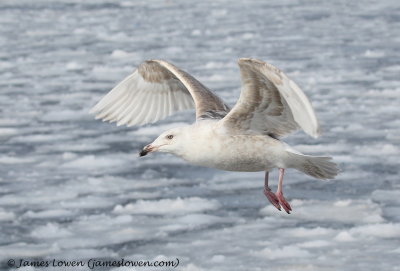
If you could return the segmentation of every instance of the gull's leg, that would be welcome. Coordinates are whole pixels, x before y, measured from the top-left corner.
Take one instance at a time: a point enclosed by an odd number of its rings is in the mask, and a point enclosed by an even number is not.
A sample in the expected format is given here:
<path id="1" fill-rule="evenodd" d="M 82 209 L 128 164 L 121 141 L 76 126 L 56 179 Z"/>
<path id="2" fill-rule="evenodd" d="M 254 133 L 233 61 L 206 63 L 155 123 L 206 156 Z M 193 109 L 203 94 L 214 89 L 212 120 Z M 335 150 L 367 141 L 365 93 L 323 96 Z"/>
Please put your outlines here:
<path id="1" fill-rule="evenodd" d="M 279 201 L 279 203 L 288 214 L 290 214 L 290 211 L 292 211 L 291 207 L 284 197 L 283 195 L 282 186 L 283 182 L 284 170 L 283 168 L 279 168 L 279 175 L 278 188 L 276 194 L 277 197 Z"/>
<path id="2" fill-rule="evenodd" d="M 268 199 L 272 205 L 273 205 L 279 210 L 281 210 L 280 203 L 279 205 L 279 200 L 276 195 L 272 192 L 268 185 L 269 172 L 267 170 L 265 173 L 264 196 L 265 195 Z"/>

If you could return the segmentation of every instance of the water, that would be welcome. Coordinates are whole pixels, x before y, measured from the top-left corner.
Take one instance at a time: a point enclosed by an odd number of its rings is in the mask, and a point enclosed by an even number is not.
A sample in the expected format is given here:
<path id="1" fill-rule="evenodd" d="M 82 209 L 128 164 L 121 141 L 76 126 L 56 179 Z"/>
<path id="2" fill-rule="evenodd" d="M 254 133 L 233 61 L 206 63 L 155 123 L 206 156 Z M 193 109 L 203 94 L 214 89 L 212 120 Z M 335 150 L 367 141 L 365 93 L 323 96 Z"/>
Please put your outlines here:
<path id="1" fill-rule="evenodd" d="M 399 155 L 400 131 L 399 82 L 400 6 L 398 1 L 329 1 L 278 1 L 272 2 L 190 1 L 48 1 L 1 1 L 0 6 L 0 226 L 0 259 L 2 270 L 16 270 L 7 266 L 8 259 L 87 260 L 91 258 L 144 260 L 179 259 L 179 270 L 399 270 L 400 212 Z M 284 191 L 294 210 L 291 215 L 275 210 L 262 194 L 263 173 L 233 173 L 195 167 L 167 154 L 153 154 L 139 159 L 137 152 L 165 129 L 194 121 L 194 112 L 183 112 L 156 124 L 142 127 L 124 128 L 94 120 L 87 112 L 105 94 L 145 59 L 166 59 L 189 72 L 217 93 L 229 104 L 234 105 L 240 91 L 240 78 L 236 60 L 240 57 L 254 57 L 270 62 L 286 72 L 310 97 L 322 126 L 323 134 L 317 141 L 299 132 L 284 140 L 306 154 L 333 156 L 342 171 L 336 180 L 325 182 L 312 179 L 294 170 L 289 170 L 285 178 Z M 275 172 L 271 176 L 274 190 L 277 177 Z M 26 267 L 20 270 L 38 270 L 42 268 Z M 147 267 L 127 270 L 153 270 Z"/>

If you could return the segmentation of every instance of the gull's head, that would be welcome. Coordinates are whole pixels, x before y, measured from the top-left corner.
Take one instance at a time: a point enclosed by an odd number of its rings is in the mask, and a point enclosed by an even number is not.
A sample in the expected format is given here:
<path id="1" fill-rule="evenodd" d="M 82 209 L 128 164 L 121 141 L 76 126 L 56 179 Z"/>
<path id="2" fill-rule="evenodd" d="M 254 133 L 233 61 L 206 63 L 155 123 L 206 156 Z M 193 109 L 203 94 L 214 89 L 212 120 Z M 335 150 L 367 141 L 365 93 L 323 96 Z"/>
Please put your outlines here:
<path id="1" fill-rule="evenodd" d="M 150 144 L 146 145 L 139 154 L 140 156 L 144 156 L 151 152 L 157 151 L 160 152 L 167 152 L 175 154 L 179 153 L 179 151 L 182 147 L 183 142 L 186 135 L 186 127 L 181 127 L 177 128 L 171 129 L 161 134 L 155 141 Z"/>

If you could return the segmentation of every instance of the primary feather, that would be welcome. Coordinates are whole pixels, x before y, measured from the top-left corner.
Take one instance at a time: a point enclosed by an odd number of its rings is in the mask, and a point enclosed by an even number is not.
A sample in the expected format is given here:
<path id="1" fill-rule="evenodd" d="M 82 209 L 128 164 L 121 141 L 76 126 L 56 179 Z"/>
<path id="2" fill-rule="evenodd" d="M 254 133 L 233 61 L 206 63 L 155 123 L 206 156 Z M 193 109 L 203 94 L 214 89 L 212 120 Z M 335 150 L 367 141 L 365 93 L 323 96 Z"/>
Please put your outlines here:
<path id="1" fill-rule="evenodd" d="M 242 84 L 242 89 L 240 97 L 236 104 L 225 118 L 221 122 L 226 128 L 239 133 L 253 132 L 267 135 L 271 134 L 275 136 L 284 136 L 300 128 L 313 137 L 319 136 L 319 125 L 313 109 L 310 102 L 300 88 L 281 71 L 275 67 L 262 61 L 248 58 L 243 58 L 238 61 L 240 69 Z"/>
<path id="2" fill-rule="evenodd" d="M 222 116 L 226 115 L 228 108 L 219 97 L 214 94 L 197 80 L 192 76 L 169 63 L 161 60 L 150 60 L 142 63 L 137 69 L 114 88 L 94 106 L 91 112 L 96 114 L 96 118 L 112 122 L 117 122 L 117 125 L 142 125 L 148 123 L 152 123 L 165 118 L 177 111 L 194 108 L 196 108 L 196 119 L 202 119 L 209 112 L 219 112 Z"/>

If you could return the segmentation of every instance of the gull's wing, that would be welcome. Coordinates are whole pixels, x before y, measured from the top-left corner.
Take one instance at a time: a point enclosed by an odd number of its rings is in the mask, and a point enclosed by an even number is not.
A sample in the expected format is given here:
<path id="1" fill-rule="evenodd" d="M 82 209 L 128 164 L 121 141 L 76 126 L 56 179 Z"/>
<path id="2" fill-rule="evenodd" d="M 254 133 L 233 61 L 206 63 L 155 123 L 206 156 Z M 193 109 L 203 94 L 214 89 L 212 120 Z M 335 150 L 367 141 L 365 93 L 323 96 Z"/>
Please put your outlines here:
<path id="1" fill-rule="evenodd" d="M 132 74 L 127 77 L 115 87 L 92 108 L 91 113 L 96 113 L 96 119 L 101 119 L 104 121 L 117 122 L 117 125 L 127 125 L 129 126 L 150 123 L 163 119 L 177 111 L 194 108 L 196 108 L 196 119 L 213 118 L 221 118 L 226 115 L 229 109 L 222 101 L 219 97 L 214 94 L 193 77 L 175 66 L 165 61 L 159 60 L 149 60 L 142 63 Z"/>
<path id="2" fill-rule="evenodd" d="M 319 127 L 318 122 L 311 104 L 299 87 L 282 72 L 273 66 L 264 62 L 255 59 L 243 58 L 238 61 L 240 68 L 242 87 L 240 98 L 230 112 L 221 120 L 221 124 L 233 132 L 253 132 L 278 136 L 283 136 L 300 128 L 313 137 L 319 136 Z"/>

